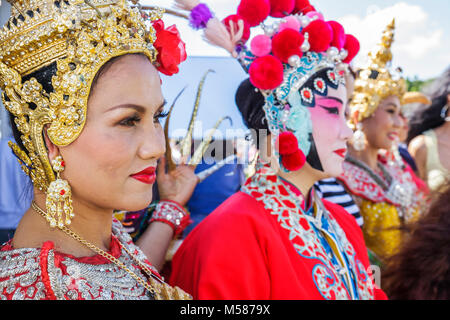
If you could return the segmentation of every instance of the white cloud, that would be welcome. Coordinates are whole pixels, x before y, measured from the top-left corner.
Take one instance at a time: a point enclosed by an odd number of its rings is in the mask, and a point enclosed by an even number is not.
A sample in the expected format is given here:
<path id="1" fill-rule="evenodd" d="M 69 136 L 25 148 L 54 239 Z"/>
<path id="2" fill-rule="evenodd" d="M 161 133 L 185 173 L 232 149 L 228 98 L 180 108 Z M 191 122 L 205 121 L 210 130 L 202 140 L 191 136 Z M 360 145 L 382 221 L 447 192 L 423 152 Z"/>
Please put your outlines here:
<path id="1" fill-rule="evenodd" d="M 443 30 L 432 26 L 433 25 L 427 13 L 421 6 L 408 4 L 404 2 L 400 2 L 382 9 L 376 6 L 372 5 L 368 7 L 366 15 L 363 17 L 352 15 L 345 16 L 338 19 L 343 25 L 348 33 L 354 34 L 359 40 L 361 45 L 361 50 L 355 61 L 356 66 L 363 64 L 367 59 L 368 52 L 373 49 L 380 40 L 383 31 L 394 17 L 396 22 L 395 39 L 392 47 L 393 57 L 393 65 L 402 67 L 407 76 L 419 75 L 423 77 L 435 76 L 442 71 L 442 65 L 434 65 L 434 70 L 430 70 L 430 56 L 436 51 L 447 49 L 441 46 L 443 42 L 444 34 Z"/>
<path id="2" fill-rule="evenodd" d="M 406 76 L 412 77 L 416 75 L 424 79 L 438 76 L 450 62 L 450 38 L 427 13 L 423 6 L 409 4 L 403 1 L 381 9 L 378 5 L 369 5 L 364 16 L 348 15 L 335 19 L 344 25 L 346 32 L 355 35 L 361 43 L 361 50 L 355 61 L 356 66 L 364 63 L 368 52 L 380 41 L 382 32 L 394 17 L 396 21 L 395 41 L 392 48 L 393 56 L 393 65 L 402 67 Z M 188 25 L 187 20 L 166 15 L 164 19 L 167 25 L 176 24 L 186 45 L 187 53 L 193 56 L 228 56 L 227 51 L 207 44 L 202 38 L 202 32 L 193 30 Z M 240 0 L 202 0 L 215 12 L 218 17 L 223 18 L 230 14 L 234 13 Z M 174 1 L 162 0 L 141 0 L 142 4 L 157 5 L 168 8 L 173 8 Z"/>

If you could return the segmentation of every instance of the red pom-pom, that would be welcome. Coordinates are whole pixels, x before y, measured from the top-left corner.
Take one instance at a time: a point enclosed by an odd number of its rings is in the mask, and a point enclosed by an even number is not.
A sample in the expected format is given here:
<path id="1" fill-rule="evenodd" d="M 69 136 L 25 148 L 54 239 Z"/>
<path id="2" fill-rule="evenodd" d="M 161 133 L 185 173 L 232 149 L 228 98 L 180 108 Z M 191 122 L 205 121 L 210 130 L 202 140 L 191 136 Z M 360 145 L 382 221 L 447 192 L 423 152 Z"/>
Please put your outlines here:
<path id="1" fill-rule="evenodd" d="M 306 161 L 306 158 L 303 152 L 299 149 L 297 151 L 292 154 L 284 156 L 281 157 L 281 162 L 285 169 L 289 170 L 290 171 L 296 171 L 301 169 L 304 165 Z"/>
<path id="2" fill-rule="evenodd" d="M 278 153 L 282 156 L 284 156 L 289 155 L 294 153 L 299 149 L 298 142 L 298 141 L 295 135 L 291 132 L 287 131 L 288 132 L 283 132 L 277 137 L 276 146 Z"/>
<path id="3" fill-rule="evenodd" d="M 332 29 L 333 33 L 333 39 L 331 43 L 331 46 L 335 47 L 339 50 L 341 50 L 345 44 L 346 38 L 345 32 L 343 26 L 339 23 L 335 21 L 328 21 L 327 23 L 329 24 Z"/>
<path id="4" fill-rule="evenodd" d="M 268 56 L 260 57 L 254 60 L 249 69 L 250 82 L 256 87 L 263 90 L 272 90 L 278 87 L 283 81 L 283 65 L 281 61 L 275 57 L 270 55 L 266 55 Z"/>
<path id="5" fill-rule="evenodd" d="M 312 5 L 305 7 L 302 11 L 303 14 L 305 14 L 309 12 L 315 11 L 317 12 L 316 8 L 313 6 Z"/>
<path id="6" fill-rule="evenodd" d="M 352 35 L 348 34 L 346 36 L 346 40 L 344 45 L 344 49 L 348 50 L 348 55 L 344 61 L 342 62 L 346 63 L 350 63 L 360 50 L 360 44 L 357 38 Z"/>
<path id="7" fill-rule="evenodd" d="M 236 13 L 240 16 L 252 27 L 259 25 L 262 22 L 269 16 L 270 10 L 270 4 L 269 0 L 241 0 Z"/>
<path id="8" fill-rule="evenodd" d="M 293 10 L 295 6 L 295 0 L 270 0 L 271 9 L 270 14 L 273 17 L 279 18 L 284 17 L 290 14 Z"/>
<path id="9" fill-rule="evenodd" d="M 230 15 L 223 20 L 222 22 L 226 27 L 229 33 L 230 31 L 230 21 L 231 21 L 236 25 L 235 29 L 237 29 L 237 25 L 239 20 L 243 20 L 244 22 L 244 26 L 243 35 L 241 39 L 243 43 L 247 42 L 249 38 L 251 33 L 250 26 L 247 21 L 235 13 L 234 15 Z"/>
<path id="10" fill-rule="evenodd" d="M 294 14 L 299 13 L 301 13 L 304 8 L 309 7 L 311 6 L 309 0 L 295 0 L 295 3 L 293 12 Z"/>
<path id="11" fill-rule="evenodd" d="M 307 32 L 309 35 L 310 51 L 321 52 L 326 51 L 330 46 L 331 42 L 333 39 L 333 31 L 330 25 L 326 22 L 322 20 L 314 20 L 307 26 L 302 30 L 303 35 Z"/>
<path id="12" fill-rule="evenodd" d="M 301 49 L 301 44 L 302 46 L 304 40 L 304 36 L 299 32 L 292 29 L 286 29 L 276 34 L 272 39 L 272 53 L 283 62 L 287 63 L 289 58 L 293 55 L 297 55 L 302 58 L 303 53 Z"/>

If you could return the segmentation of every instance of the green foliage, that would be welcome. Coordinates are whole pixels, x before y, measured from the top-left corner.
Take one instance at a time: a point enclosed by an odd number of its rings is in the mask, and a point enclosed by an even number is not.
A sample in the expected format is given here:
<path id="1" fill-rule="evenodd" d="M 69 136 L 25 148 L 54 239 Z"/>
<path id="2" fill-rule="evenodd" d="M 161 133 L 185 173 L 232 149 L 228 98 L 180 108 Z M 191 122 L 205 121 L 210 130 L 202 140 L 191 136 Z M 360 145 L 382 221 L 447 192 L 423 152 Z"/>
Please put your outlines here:
<path id="1" fill-rule="evenodd" d="M 427 85 L 435 80 L 436 79 L 420 80 L 416 75 L 413 79 L 409 79 L 409 78 L 406 79 L 408 92 L 409 91 L 422 91 L 423 88 Z"/>

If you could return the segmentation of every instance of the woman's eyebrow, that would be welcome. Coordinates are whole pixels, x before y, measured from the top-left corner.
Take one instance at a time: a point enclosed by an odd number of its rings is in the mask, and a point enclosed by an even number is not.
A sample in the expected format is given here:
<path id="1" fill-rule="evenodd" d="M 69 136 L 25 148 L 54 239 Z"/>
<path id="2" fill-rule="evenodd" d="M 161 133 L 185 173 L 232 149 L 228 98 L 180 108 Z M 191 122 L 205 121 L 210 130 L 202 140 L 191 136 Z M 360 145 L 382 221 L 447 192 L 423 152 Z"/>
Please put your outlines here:
<path id="1" fill-rule="evenodd" d="M 123 104 L 112 107 L 105 112 L 109 112 L 117 109 L 128 108 L 134 109 L 138 112 L 140 113 L 144 113 L 145 111 L 145 107 L 139 105 L 131 104 Z"/>
<path id="2" fill-rule="evenodd" d="M 140 113 L 145 113 L 146 109 L 146 108 L 140 105 L 132 104 L 122 104 L 113 107 L 107 110 L 106 112 L 109 112 L 118 109 L 128 108 L 133 109 Z M 158 111 L 162 109 L 163 109 L 167 102 L 165 99 L 157 109 Z"/>

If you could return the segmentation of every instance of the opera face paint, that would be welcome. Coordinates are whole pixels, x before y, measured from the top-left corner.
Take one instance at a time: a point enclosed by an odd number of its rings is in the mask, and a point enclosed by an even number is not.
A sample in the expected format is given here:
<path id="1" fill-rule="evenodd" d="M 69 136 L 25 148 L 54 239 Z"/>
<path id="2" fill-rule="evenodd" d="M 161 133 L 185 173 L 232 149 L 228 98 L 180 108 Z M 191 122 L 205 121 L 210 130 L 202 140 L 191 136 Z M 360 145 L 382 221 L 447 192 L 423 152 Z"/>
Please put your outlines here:
<path id="1" fill-rule="evenodd" d="M 313 137 L 319 159 L 321 163 L 323 172 L 329 176 L 339 176 L 342 172 L 342 165 L 347 152 L 347 142 L 352 136 L 352 131 L 347 125 L 345 117 L 345 105 L 347 101 L 346 88 L 342 84 L 336 89 L 329 88 L 328 95 L 324 97 L 316 96 L 316 103 L 314 107 L 309 109 L 311 118 Z"/>

